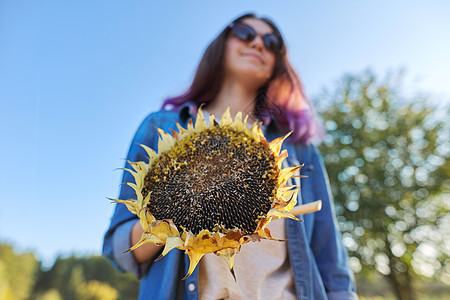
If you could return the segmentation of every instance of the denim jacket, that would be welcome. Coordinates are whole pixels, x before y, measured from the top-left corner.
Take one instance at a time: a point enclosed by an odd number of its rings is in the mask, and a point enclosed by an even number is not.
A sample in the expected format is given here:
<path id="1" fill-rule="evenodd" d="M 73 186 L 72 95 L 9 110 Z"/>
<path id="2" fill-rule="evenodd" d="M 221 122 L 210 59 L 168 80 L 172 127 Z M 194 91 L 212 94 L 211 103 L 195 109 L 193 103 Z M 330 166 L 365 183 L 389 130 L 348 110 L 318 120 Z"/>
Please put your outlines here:
<path id="1" fill-rule="evenodd" d="M 349 267 L 347 253 L 342 243 L 341 236 L 336 224 L 327 175 L 320 155 L 314 145 L 290 144 L 285 142 L 282 147 L 288 150 L 287 162 L 291 166 L 304 165 L 300 172 L 307 177 L 301 179 L 301 192 L 298 197 L 298 204 L 303 204 L 322 199 L 322 209 L 318 212 L 300 216 L 301 222 L 290 219 L 286 219 L 286 230 L 288 253 L 294 277 L 295 287 L 298 299 L 357 299 L 352 271 Z M 137 217 L 122 204 L 117 204 L 109 227 L 104 238 L 103 253 L 112 264 L 121 272 L 131 272 L 141 279 L 140 286 L 139 299 L 198 299 L 198 268 L 184 281 L 180 280 L 187 272 L 189 257 L 177 249 L 172 250 L 163 258 L 155 262 L 138 265 L 131 252 L 121 254 L 130 247 L 130 232 Z M 157 127 L 167 132 L 176 128 L 176 122 L 185 127 L 189 119 L 195 117 L 190 114 L 192 106 L 187 105 L 179 111 L 161 111 L 150 114 L 140 126 L 133 140 L 127 157 L 127 161 L 148 161 L 147 155 L 138 144 L 145 144 L 156 150 L 158 142 Z M 277 128 L 275 121 L 271 121 L 264 132 L 268 142 L 284 134 Z M 119 198 L 126 199 L 135 197 L 134 191 L 126 185 L 122 185 Z M 132 182 L 135 180 L 125 171 L 122 182 Z M 290 184 L 300 185 L 300 178 L 292 178 Z M 130 167 L 127 162 L 126 168 Z"/>

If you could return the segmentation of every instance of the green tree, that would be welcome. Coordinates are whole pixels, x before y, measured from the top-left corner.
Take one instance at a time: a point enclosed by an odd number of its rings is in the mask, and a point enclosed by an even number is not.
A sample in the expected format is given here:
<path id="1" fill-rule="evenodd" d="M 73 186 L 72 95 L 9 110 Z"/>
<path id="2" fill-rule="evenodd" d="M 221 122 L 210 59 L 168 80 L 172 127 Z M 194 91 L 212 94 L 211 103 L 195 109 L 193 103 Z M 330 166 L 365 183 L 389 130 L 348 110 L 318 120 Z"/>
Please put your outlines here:
<path id="1" fill-rule="evenodd" d="M 378 80 L 372 72 L 368 71 L 362 74 L 346 76 L 334 92 L 326 94 L 321 100 L 330 104 L 322 113 L 327 131 L 321 148 L 329 174 L 339 222 L 343 233 L 344 242 L 349 251 L 353 268 L 368 276 L 376 270 L 387 277 L 398 299 L 417 299 L 415 280 L 418 276 L 435 277 L 446 283 L 450 283 L 449 257 L 450 249 L 448 242 L 450 237 L 450 170 L 449 113 L 448 108 L 436 110 L 431 107 L 429 96 L 419 95 L 406 97 L 401 85 L 401 76 Z"/>
<path id="2" fill-rule="evenodd" d="M 34 284 L 36 273 L 39 267 L 39 263 L 36 259 L 33 253 L 16 253 L 11 245 L 0 243 L 0 299 L 27 299 Z"/>
<path id="3" fill-rule="evenodd" d="M 63 300 L 63 299 L 59 293 L 56 289 L 50 289 L 40 295 L 39 295 L 34 299 L 39 300 Z"/>
<path id="4" fill-rule="evenodd" d="M 91 280 L 90 282 L 84 283 L 78 287 L 77 295 L 77 299 L 82 300 L 116 300 L 118 295 L 117 291 L 109 285 L 95 280 Z"/>
<path id="5" fill-rule="evenodd" d="M 0 300 L 13 300 L 14 298 L 13 292 L 6 275 L 4 263 L 0 261 Z"/>
<path id="6" fill-rule="evenodd" d="M 94 256 L 82 257 L 73 256 L 65 258 L 58 258 L 50 270 L 40 270 L 33 293 L 36 300 L 51 289 L 56 290 L 61 296 L 62 299 L 77 299 L 117 299 L 121 300 L 130 299 L 137 299 L 139 288 L 139 282 L 132 274 L 120 274 L 101 256 Z"/>

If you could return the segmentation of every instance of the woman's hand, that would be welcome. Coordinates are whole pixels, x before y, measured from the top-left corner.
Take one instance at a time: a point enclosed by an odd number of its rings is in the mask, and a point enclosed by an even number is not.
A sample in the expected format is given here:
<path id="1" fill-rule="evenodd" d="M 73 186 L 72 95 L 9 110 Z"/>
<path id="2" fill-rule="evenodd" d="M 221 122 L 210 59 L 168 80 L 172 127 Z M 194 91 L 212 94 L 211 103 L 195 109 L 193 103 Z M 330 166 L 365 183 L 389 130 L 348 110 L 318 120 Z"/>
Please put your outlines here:
<path id="1" fill-rule="evenodd" d="M 137 263 L 141 264 L 150 260 L 153 260 L 157 254 L 163 250 L 163 246 L 158 246 L 152 243 L 145 243 L 136 249 L 132 251 L 137 262 Z M 136 221 L 132 228 L 130 240 L 131 242 L 131 246 L 139 242 L 141 238 L 144 231 L 141 226 L 139 221 Z"/>

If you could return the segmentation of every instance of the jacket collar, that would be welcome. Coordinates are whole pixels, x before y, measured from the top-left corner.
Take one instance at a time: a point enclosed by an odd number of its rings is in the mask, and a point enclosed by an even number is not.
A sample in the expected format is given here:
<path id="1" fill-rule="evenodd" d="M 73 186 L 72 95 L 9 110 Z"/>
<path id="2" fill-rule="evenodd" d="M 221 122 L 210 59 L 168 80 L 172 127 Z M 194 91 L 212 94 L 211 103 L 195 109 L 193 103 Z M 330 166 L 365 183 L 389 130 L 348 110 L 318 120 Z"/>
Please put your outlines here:
<path id="1" fill-rule="evenodd" d="M 181 121 L 185 124 L 187 123 L 189 119 L 191 119 L 195 120 L 197 113 L 198 108 L 201 104 L 191 101 L 189 101 L 182 105 L 179 111 L 179 115 L 180 121 Z M 263 123 L 267 128 L 271 128 L 273 130 L 281 132 L 282 130 L 273 117 L 273 116 L 270 111 L 263 117 Z"/>

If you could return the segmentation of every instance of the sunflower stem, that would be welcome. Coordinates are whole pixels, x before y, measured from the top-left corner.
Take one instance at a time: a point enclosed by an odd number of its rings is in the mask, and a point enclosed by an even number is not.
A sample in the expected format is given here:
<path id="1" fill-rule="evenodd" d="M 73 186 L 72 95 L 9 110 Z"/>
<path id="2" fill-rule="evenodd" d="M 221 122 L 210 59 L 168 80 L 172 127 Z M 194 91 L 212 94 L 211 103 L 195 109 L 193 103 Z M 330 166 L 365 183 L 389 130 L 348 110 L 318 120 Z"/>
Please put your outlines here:
<path id="1" fill-rule="evenodd" d="M 289 213 L 290 213 L 293 215 L 301 215 L 314 212 L 320 211 L 322 207 L 322 202 L 321 200 L 317 200 L 317 201 L 310 203 L 302 205 L 297 206 L 293 207 Z"/>

